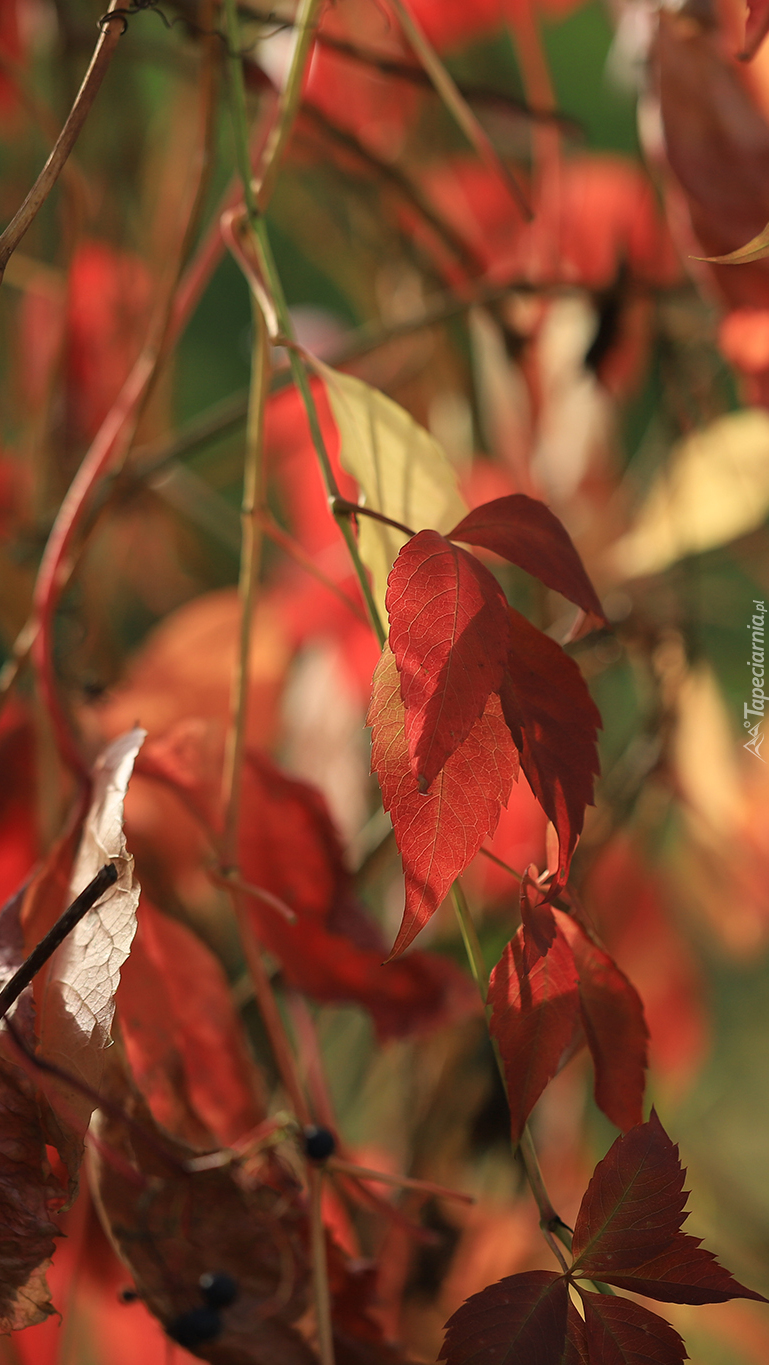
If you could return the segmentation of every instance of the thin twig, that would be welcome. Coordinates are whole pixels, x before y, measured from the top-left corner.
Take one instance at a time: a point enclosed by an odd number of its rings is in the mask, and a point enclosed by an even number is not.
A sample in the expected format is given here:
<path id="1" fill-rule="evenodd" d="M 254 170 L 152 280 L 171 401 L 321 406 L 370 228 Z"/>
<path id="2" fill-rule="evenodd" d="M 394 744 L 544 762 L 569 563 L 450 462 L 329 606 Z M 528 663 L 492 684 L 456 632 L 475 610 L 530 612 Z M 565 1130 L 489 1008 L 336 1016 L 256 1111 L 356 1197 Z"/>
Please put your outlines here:
<path id="1" fill-rule="evenodd" d="M 479 853 L 508 873 L 520 883 L 523 879 L 523 874 L 517 871 L 511 866 L 489 850 L 482 846 Z"/>
<path id="2" fill-rule="evenodd" d="M 413 529 L 375 510 L 364 505 L 354 503 L 346 499 L 339 497 L 333 499 L 331 506 L 335 516 L 344 516 L 348 517 L 361 515 L 373 519 L 394 529 L 410 537 L 416 534 Z"/>
<path id="3" fill-rule="evenodd" d="M 121 15 L 114 15 L 115 23 L 109 17 L 118 6 L 120 0 L 110 0 L 109 8 L 100 25 L 100 33 L 88 68 L 71 110 L 44 166 L 22 204 L 0 237 L 0 284 L 10 257 L 25 235 L 56 182 L 72 150 L 91 108 L 125 26 Z"/>
<path id="4" fill-rule="evenodd" d="M 312 1270 L 318 1341 L 318 1354 L 322 1365 L 335 1365 L 326 1246 L 326 1237 L 322 1212 L 322 1170 L 310 1165 L 308 1169 L 308 1178 L 310 1194 L 311 1244 Z"/>
<path id="5" fill-rule="evenodd" d="M 503 180 L 517 206 L 526 219 L 532 219 L 532 211 L 523 192 L 508 166 L 495 149 L 490 139 L 422 30 L 413 17 L 404 0 L 392 0 L 393 7 L 409 43 L 425 69 L 444 104 L 484 164 Z"/>
<path id="6" fill-rule="evenodd" d="M 368 1180 L 401 1188 L 409 1189 L 470 1205 L 476 1202 L 473 1196 L 430 1181 L 386 1173 L 363 1167 L 332 1155 L 324 1164 L 329 1171 L 353 1176 L 360 1180 Z"/>
<path id="7" fill-rule="evenodd" d="M 11 1006 L 64 940 L 85 915 L 93 908 L 104 893 L 117 881 L 118 871 L 112 862 L 103 866 L 92 880 L 67 908 L 62 913 L 52 927 L 30 953 L 24 962 L 0 991 L 0 1018 L 4 1017 Z"/>

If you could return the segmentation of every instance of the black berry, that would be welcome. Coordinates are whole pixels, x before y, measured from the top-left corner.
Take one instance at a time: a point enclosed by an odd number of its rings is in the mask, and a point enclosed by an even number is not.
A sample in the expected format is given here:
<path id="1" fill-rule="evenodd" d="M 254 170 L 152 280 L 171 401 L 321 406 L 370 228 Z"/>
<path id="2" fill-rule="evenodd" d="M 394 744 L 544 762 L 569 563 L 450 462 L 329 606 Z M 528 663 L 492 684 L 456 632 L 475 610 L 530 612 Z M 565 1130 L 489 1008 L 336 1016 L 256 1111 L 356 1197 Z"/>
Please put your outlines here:
<path id="1" fill-rule="evenodd" d="M 167 1335 L 178 1344 L 187 1349 L 192 1349 L 213 1339 L 220 1334 L 222 1327 L 220 1313 L 214 1308 L 207 1306 L 190 1310 L 176 1317 L 166 1328 Z"/>
<path id="2" fill-rule="evenodd" d="M 207 1273 L 200 1276 L 199 1284 L 207 1305 L 213 1309 L 219 1309 L 226 1308 L 234 1302 L 238 1294 L 238 1284 L 230 1275 L 223 1273 Z"/>
<path id="3" fill-rule="evenodd" d="M 121 1303 L 126 1304 L 130 1304 L 139 1300 L 140 1296 L 137 1290 L 132 1287 L 124 1287 L 118 1293 L 118 1298 Z"/>
<path id="4" fill-rule="evenodd" d="M 328 1129 L 312 1125 L 304 1127 L 304 1140 L 305 1152 L 308 1158 L 315 1161 L 323 1161 L 334 1153 L 336 1146 L 336 1141 L 334 1136 Z"/>

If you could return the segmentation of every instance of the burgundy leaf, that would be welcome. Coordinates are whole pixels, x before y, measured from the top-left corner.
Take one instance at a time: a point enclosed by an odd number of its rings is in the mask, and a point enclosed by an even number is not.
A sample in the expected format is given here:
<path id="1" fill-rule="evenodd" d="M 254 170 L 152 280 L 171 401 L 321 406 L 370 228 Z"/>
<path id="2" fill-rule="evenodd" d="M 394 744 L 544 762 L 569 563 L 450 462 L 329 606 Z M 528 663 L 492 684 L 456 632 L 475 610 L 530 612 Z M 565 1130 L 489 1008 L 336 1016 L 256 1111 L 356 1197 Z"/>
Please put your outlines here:
<path id="1" fill-rule="evenodd" d="M 563 525 L 545 504 L 522 493 L 492 500 L 471 511 L 448 535 L 449 539 L 467 542 L 492 551 L 538 578 L 547 586 L 601 620 L 605 619 L 600 603 L 575 547 Z"/>
<path id="2" fill-rule="evenodd" d="M 520 890 L 520 910 L 522 925 L 527 969 L 533 966 L 537 959 L 547 953 L 556 936 L 556 924 L 551 906 L 544 898 L 544 893 L 535 880 L 536 868 L 532 867 L 523 878 Z"/>
<path id="3" fill-rule="evenodd" d="M 571 948 L 563 932 L 556 926 L 555 938 L 547 953 L 528 968 L 522 927 L 508 945 L 491 975 L 488 1000 L 492 1008 L 490 1032 L 498 1042 L 504 1066 L 510 1105 L 512 1141 L 517 1146 L 533 1106 L 557 1071 L 563 1055 L 572 1042 L 579 1015 L 577 975 Z"/>
<path id="4" fill-rule="evenodd" d="M 568 1307 L 567 1322 L 567 1334 L 564 1352 L 561 1365 L 591 1365 L 585 1328 L 585 1323 L 571 1300 Z"/>
<path id="5" fill-rule="evenodd" d="M 700 1247 L 700 1240 L 680 1231 L 687 1196 L 683 1189 L 685 1173 L 679 1161 L 678 1148 L 667 1135 L 654 1111 L 649 1120 L 618 1139 L 593 1174 L 579 1212 L 573 1236 L 574 1272 L 583 1277 L 601 1280 L 663 1301 L 695 1303 L 718 1302 L 737 1297 L 763 1300 L 763 1296 L 745 1288 L 718 1264 L 713 1255 Z"/>
<path id="6" fill-rule="evenodd" d="M 534 1365 L 563 1365 L 569 1299 L 567 1279 L 553 1272 L 534 1271 L 508 1277 L 474 1295 L 446 1323 L 446 1337 L 439 1358 L 452 1365 Z"/>
<path id="7" fill-rule="evenodd" d="M 682 1339 L 672 1326 L 650 1310 L 627 1299 L 580 1291 L 585 1311 L 584 1331 L 586 1336 L 589 1361 L 601 1365 L 682 1365 L 688 1358 Z"/>
<path id="8" fill-rule="evenodd" d="M 491 692 L 499 692 L 511 637 L 506 600 L 493 575 L 478 560 L 431 529 L 417 533 L 399 552 L 389 576 L 386 601 L 390 622 L 389 639 L 400 675 L 401 696 L 405 707 L 405 729 L 412 772 L 421 790 L 426 792 L 452 753 L 462 744 L 484 711 Z"/>
<path id="9" fill-rule="evenodd" d="M 599 769 L 595 734 L 601 726 L 600 716 L 577 666 L 556 643 L 532 625 L 519 612 L 509 608 L 512 637 L 508 668 L 500 693 L 503 713 L 520 752 L 521 766 L 534 793 L 556 829 L 559 840 L 559 871 L 554 890 L 566 883 L 570 862 L 583 824 L 585 807 L 593 802 L 593 780 Z"/>
<path id="10" fill-rule="evenodd" d="M 642 1004 L 637 992 L 606 951 L 592 941 L 574 918 L 554 909 L 553 914 L 573 953 L 579 980 L 579 994 L 582 1023 L 595 1067 L 595 1099 L 600 1109 L 624 1132 L 642 1122 L 642 1105 L 644 1093 L 648 1035 Z"/>
<path id="11" fill-rule="evenodd" d="M 390 956 L 397 956 L 423 928 L 447 894 L 455 878 L 461 874 L 478 851 L 484 839 L 495 831 L 502 806 L 507 802 L 517 768 L 517 756 L 496 695 L 490 697 L 484 713 L 460 748 L 453 753 L 427 793 L 421 793 L 409 762 L 404 726 L 404 711 L 394 657 L 387 645 L 374 674 L 368 722 L 372 729 L 372 768 L 378 775 L 384 808 L 391 814 L 396 842 L 402 857 L 406 891 L 404 918 Z"/>

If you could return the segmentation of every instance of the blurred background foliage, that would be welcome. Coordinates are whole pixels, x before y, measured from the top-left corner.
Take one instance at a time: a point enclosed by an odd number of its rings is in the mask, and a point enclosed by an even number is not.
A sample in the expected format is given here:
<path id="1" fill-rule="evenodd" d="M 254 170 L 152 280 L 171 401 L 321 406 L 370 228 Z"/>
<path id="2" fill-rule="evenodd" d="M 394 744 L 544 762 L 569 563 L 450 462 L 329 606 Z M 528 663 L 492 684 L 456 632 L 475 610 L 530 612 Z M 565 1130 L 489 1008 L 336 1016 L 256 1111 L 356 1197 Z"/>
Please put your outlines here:
<path id="1" fill-rule="evenodd" d="M 692 258 L 738 247 L 769 218 L 769 66 L 760 53 L 750 70 L 738 69 L 740 6 L 686 5 L 655 50 L 656 16 L 645 3 L 414 1 L 415 11 L 537 210 L 527 226 L 500 180 L 478 165 L 432 90 L 385 67 L 414 62 L 383 2 L 338 0 L 325 8 L 322 33 L 360 48 L 357 60 L 321 43 L 267 223 L 300 340 L 397 399 L 447 447 L 471 502 L 522 489 L 546 498 L 575 538 L 615 628 L 571 641 L 603 716 L 602 777 L 575 863 L 575 886 L 611 951 L 643 995 L 652 1036 L 651 1095 L 690 1168 L 693 1226 L 743 1280 L 769 1294 L 769 793 L 764 757 L 744 751 L 750 619 L 769 590 L 769 299 L 765 266 L 708 269 Z M 28 614 L 38 557 L 64 493 L 139 350 L 180 235 L 181 214 L 201 144 L 201 72 L 207 62 L 218 86 L 196 248 L 211 240 L 234 174 L 225 43 L 203 35 L 223 22 L 214 0 L 169 0 L 127 18 L 127 30 L 66 173 L 9 265 L 0 301 L 0 637 L 7 659 Z M 214 245 L 215 265 L 142 419 L 130 458 L 96 508 L 58 623 L 60 679 L 71 709 L 93 744 L 139 718 L 156 735 L 190 714 L 225 721 L 234 635 L 244 418 L 252 336 L 248 287 L 234 259 Z M 481 1201 L 469 1215 L 428 1204 L 435 1243 L 404 1256 L 401 1281 L 382 1290 L 414 1352 L 432 1360 L 444 1320 L 460 1300 L 499 1276 L 549 1262 L 507 1145 L 505 1108 L 480 1020 L 459 1018 L 426 1037 L 378 1043 L 363 1007 L 313 1004 L 339 1125 L 366 1165 L 397 1168 L 472 1190 Z M 254 657 L 251 740 L 324 792 L 345 842 L 359 895 L 391 937 L 403 903 L 397 860 L 368 775 L 364 717 L 374 647 L 311 574 L 268 538 Z M 22 199 L 72 100 L 95 40 L 94 0 L 5 0 L 0 12 L 0 214 L 8 221 Z M 69 792 L 27 670 L 3 712 L 6 755 L 0 859 L 5 894 L 57 832 Z M 351 587 L 280 356 L 268 429 L 271 510 L 279 525 L 337 587 Z M 568 1219 L 612 1133 L 593 1105 L 585 1059 L 573 1061 L 539 1103 L 533 1126 L 555 1203 Z M 0 1346 L 0 1359 L 114 1362 L 115 1284 L 86 1259 L 80 1280 L 99 1292 L 70 1303 L 69 1327 L 56 1339 L 48 1323 Z M 764 1365 L 769 1353 L 765 1311 L 739 1304 L 670 1311 L 697 1365 Z M 143 873 L 162 909 L 187 919 L 225 961 L 264 1067 L 270 1067 L 222 896 L 208 884 L 159 881 Z M 291 5 L 264 16 L 247 0 L 240 8 L 255 143 L 291 41 Z M 515 880 L 481 858 L 465 879 L 491 966 L 517 923 Z M 545 821 L 527 792 L 518 790 L 491 848 L 516 869 L 544 859 Z M 573 625 L 567 607 L 516 570 L 495 564 L 513 603 L 562 641 Z M 462 961 L 448 912 L 421 936 L 433 950 Z M 366 1255 L 383 1234 L 362 1216 L 357 1231 Z M 29 746 L 19 741 L 19 705 L 33 714 Z"/>

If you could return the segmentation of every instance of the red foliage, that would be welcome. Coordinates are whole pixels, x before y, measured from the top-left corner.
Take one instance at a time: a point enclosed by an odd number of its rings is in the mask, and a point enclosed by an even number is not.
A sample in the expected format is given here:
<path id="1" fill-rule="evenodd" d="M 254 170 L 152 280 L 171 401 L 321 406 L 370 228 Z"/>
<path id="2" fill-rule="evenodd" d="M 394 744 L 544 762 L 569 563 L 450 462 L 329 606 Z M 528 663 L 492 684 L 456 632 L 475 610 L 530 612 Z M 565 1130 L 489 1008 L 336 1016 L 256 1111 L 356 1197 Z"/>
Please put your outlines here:
<path id="1" fill-rule="evenodd" d="M 384 808 L 390 812 L 395 836 L 403 862 L 406 890 L 404 917 L 391 954 L 395 957 L 404 950 L 435 912 L 455 880 L 468 865 L 484 841 L 496 829 L 502 805 L 506 804 L 517 768 L 517 755 L 501 713 L 499 698 L 492 693 L 484 711 L 463 743 L 455 750 L 427 792 L 422 792 L 413 774 L 405 732 L 405 711 L 400 694 L 400 682 L 394 655 L 386 648 L 375 672 L 368 721 L 372 728 L 372 767 L 379 779 Z"/>
<path id="2" fill-rule="evenodd" d="M 449 758 L 465 740 L 484 711 L 491 694 L 500 690 L 510 634 L 505 597 L 493 576 L 479 561 L 432 530 L 419 532 L 402 548 L 389 575 L 386 602 L 390 623 L 390 644 L 400 676 L 400 689 L 405 711 L 405 730 L 412 772 L 421 791 L 426 792 Z"/>

